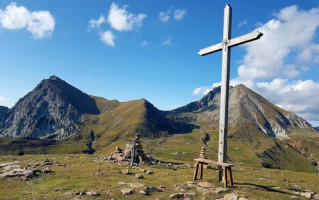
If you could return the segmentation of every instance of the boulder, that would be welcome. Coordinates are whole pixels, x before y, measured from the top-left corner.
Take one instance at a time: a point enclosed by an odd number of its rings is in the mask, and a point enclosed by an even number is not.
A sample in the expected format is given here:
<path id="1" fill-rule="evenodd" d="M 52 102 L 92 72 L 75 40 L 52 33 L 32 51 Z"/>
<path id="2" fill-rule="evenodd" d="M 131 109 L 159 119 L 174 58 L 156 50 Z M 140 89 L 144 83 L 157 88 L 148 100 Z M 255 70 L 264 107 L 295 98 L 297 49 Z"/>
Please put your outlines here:
<path id="1" fill-rule="evenodd" d="M 241 196 L 241 198 L 240 196 L 238 200 L 248 200 L 249 198 L 245 196 Z"/>
<path id="2" fill-rule="evenodd" d="M 229 193 L 231 194 L 227 194 L 222 198 L 225 200 L 237 200 L 238 199 L 238 195 L 237 195 L 233 193 Z"/>
<path id="3" fill-rule="evenodd" d="M 195 193 L 184 193 L 184 198 L 194 198 L 195 197 Z"/>
<path id="4" fill-rule="evenodd" d="M 148 195 L 149 193 L 148 192 L 144 190 L 140 190 L 139 193 L 139 194 L 144 195 Z"/>
<path id="5" fill-rule="evenodd" d="M 308 199 L 311 199 L 312 197 L 312 193 L 310 192 L 303 192 L 299 194 L 301 195 L 299 196 L 302 196 Z"/>
<path id="6" fill-rule="evenodd" d="M 124 195 L 134 194 L 133 193 L 133 189 L 121 189 L 121 193 Z"/>
<path id="7" fill-rule="evenodd" d="M 205 187 L 212 188 L 217 187 L 215 185 L 209 182 L 198 182 L 197 185 L 201 187 Z"/>
<path id="8" fill-rule="evenodd" d="M 12 170 L 22 168 L 18 165 L 8 165 L 3 168 L 6 170 Z"/>
<path id="9" fill-rule="evenodd" d="M 19 177 L 24 178 L 22 179 L 30 178 L 34 177 L 36 174 L 36 170 L 32 169 L 14 169 L 14 170 L 0 174 L 0 177 L 4 178 Z"/>
<path id="10" fill-rule="evenodd" d="M 156 187 L 150 186 L 146 186 L 145 189 L 148 193 L 162 191 L 160 190 Z"/>
<path id="11" fill-rule="evenodd" d="M 176 193 L 171 195 L 170 194 L 169 198 L 174 199 L 184 198 L 184 194 L 182 193 Z"/>
<path id="12" fill-rule="evenodd" d="M 314 194 L 312 197 L 313 199 L 318 200 L 319 200 L 319 194 Z"/>
<path id="13" fill-rule="evenodd" d="M 139 183 L 127 183 L 127 185 L 129 185 L 131 187 L 136 188 L 143 187 L 146 185 Z"/>
<path id="14" fill-rule="evenodd" d="M 91 196 L 98 196 L 101 195 L 97 192 L 86 192 L 86 195 Z"/>
<path id="15" fill-rule="evenodd" d="M 137 179 L 144 179 L 144 176 L 142 174 L 138 173 L 135 175 L 136 180 Z"/>
<path id="16" fill-rule="evenodd" d="M 40 171 L 43 173 L 51 173 L 52 172 L 50 168 L 45 168 Z"/>
<path id="17" fill-rule="evenodd" d="M 228 191 L 228 189 L 227 188 L 223 188 L 219 187 L 217 188 L 216 188 L 215 192 L 216 194 L 220 194 Z"/>

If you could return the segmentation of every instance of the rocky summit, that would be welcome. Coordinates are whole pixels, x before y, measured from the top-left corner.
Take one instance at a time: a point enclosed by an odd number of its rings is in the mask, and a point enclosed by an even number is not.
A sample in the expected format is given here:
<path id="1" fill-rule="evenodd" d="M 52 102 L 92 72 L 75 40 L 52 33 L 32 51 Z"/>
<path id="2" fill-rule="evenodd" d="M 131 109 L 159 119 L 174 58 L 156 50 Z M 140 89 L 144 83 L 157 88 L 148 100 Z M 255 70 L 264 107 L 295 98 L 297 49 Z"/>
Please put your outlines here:
<path id="1" fill-rule="evenodd" d="M 273 104 L 258 94 L 243 85 L 238 85 L 235 87 L 231 87 L 229 95 L 229 129 L 233 130 L 233 132 L 240 127 L 245 126 L 254 127 L 260 131 L 272 137 L 281 138 L 289 137 L 289 134 L 300 133 L 312 133 L 316 131 L 307 121 L 293 113 L 285 110 Z M 171 111 L 169 114 L 170 117 L 180 121 L 201 124 L 217 130 L 219 125 L 220 87 L 216 87 L 200 100 L 189 104 Z"/>
<path id="2" fill-rule="evenodd" d="M 15 106 L 8 111 L 0 123 L 0 136 L 11 137 L 49 138 L 63 139 L 78 131 L 81 120 L 85 114 L 99 114 L 99 111 L 93 98 L 67 83 L 56 76 L 51 76 L 50 78 L 42 81 L 30 92 L 18 101 Z"/>

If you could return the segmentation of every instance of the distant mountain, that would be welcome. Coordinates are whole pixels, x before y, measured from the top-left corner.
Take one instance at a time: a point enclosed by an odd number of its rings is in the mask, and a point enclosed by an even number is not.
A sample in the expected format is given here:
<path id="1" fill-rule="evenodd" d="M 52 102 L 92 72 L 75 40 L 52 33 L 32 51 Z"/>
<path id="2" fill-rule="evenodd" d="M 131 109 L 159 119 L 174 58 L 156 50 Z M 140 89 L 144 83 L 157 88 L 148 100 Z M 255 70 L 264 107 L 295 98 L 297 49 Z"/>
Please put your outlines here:
<path id="1" fill-rule="evenodd" d="M 97 135 L 97 139 L 101 138 L 105 132 L 108 139 L 113 140 L 128 135 L 133 136 L 137 131 L 144 137 L 150 137 L 152 138 L 175 133 L 185 133 L 190 132 L 195 126 L 180 122 L 174 121 L 166 117 L 164 112 L 157 109 L 151 103 L 144 99 L 127 102 L 119 102 L 116 100 L 108 100 L 100 97 L 90 96 L 70 85 L 56 76 L 53 76 L 40 82 L 34 89 L 21 99 L 17 103 L 13 108 L 9 110 L 0 122 L 0 136 L 5 137 L 23 137 L 49 139 L 56 139 L 60 140 L 65 139 L 71 136 L 77 140 L 89 139 L 89 134 L 92 130 Z"/>
<path id="2" fill-rule="evenodd" d="M 314 132 L 315 130 L 308 122 L 300 117 L 273 104 L 258 94 L 243 85 L 238 85 L 238 86 L 230 88 L 229 101 L 229 129 L 233 132 L 245 125 L 256 127 L 260 131 L 272 137 L 281 138 L 289 137 L 289 134 L 297 133 Z M 220 87 L 216 87 L 200 100 L 189 104 L 171 111 L 168 115 L 173 119 L 184 122 L 200 124 L 213 129 L 218 129 L 219 123 Z"/>
<path id="3" fill-rule="evenodd" d="M 174 121 L 166 117 L 164 112 L 159 110 L 146 100 L 144 99 L 136 100 L 125 102 L 119 102 L 115 100 L 109 100 L 99 97 L 93 97 L 96 101 L 98 106 L 101 110 L 100 115 L 89 115 L 84 118 L 83 126 L 81 126 L 81 130 L 70 138 L 74 140 L 81 140 L 84 138 L 89 139 L 89 134 L 92 130 L 95 135 L 94 145 L 99 149 L 101 145 L 105 145 L 120 139 L 130 139 L 134 138 L 134 135 L 137 131 L 142 137 L 149 138 L 157 138 L 163 136 L 167 136 L 171 134 L 188 133 L 194 129 L 199 127 L 190 124 Z"/>
<path id="4" fill-rule="evenodd" d="M 319 131 L 319 126 L 314 128 L 317 129 L 315 130 Z"/>
<path id="5" fill-rule="evenodd" d="M 4 106 L 0 106 L 0 123 L 4 117 L 9 110 L 10 109 Z"/>
<path id="6" fill-rule="evenodd" d="M 14 107 L 10 109 L 0 124 L 0 136 L 9 137 L 20 137 L 41 138 L 45 138 L 49 137 L 58 139 L 62 139 L 66 138 L 79 130 L 79 125 L 82 119 L 85 114 L 99 114 L 100 112 L 96 105 L 95 101 L 93 98 L 67 83 L 56 76 L 51 76 L 50 78 L 42 81 L 30 92 L 18 101 Z"/>

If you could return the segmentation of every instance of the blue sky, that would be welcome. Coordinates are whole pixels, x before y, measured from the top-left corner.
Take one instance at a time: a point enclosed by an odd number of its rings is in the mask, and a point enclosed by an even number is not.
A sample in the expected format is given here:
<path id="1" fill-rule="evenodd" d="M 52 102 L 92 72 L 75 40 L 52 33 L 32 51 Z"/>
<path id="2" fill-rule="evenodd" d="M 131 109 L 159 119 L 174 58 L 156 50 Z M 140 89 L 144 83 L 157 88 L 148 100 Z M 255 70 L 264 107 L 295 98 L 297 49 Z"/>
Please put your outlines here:
<path id="1" fill-rule="evenodd" d="M 259 93 L 277 105 L 296 113 L 309 121 L 314 125 L 319 125 L 319 47 L 318 29 L 319 23 L 319 2 L 315 0 L 301 1 L 272 1 L 213 1 L 209 0 L 195 1 L 176 0 L 172 1 L 165 0 L 157 1 L 143 0 L 129 1 L 89 0 L 47 1 L 35 0 L 18 0 L 14 1 L 0 0 L 0 105 L 12 107 L 16 101 L 30 91 L 42 80 L 54 74 L 76 87 L 89 94 L 122 101 L 145 98 L 161 110 L 169 110 L 199 99 L 220 82 L 221 72 L 221 52 L 203 57 L 197 55 L 198 50 L 222 41 L 223 10 L 227 2 L 233 7 L 232 37 L 236 37 L 258 29 L 265 35 L 259 40 L 240 47 L 233 48 L 231 58 L 231 85 L 242 83 Z"/>

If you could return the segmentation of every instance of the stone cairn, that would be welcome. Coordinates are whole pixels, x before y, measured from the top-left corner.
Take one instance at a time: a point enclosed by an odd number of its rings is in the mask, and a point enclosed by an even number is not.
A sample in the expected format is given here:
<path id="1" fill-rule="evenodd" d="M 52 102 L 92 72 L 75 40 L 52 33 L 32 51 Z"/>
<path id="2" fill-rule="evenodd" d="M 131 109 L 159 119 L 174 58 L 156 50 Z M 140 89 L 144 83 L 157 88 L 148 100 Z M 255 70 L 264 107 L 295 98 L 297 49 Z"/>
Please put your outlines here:
<path id="1" fill-rule="evenodd" d="M 144 153 L 142 143 L 141 145 L 140 138 L 140 134 L 136 133 L 133 141 L 129 141 L 124 149 L 122 149 L 118 147 L 116 147 L 114 152 L 110 154 L 110 156 L 106 158 L 104 158 L 104 160 L 115 163 L 122 164 L 129 164 L 132 166 L 140 163 L 147 164 L 156 164 L 157 162 L 156 160 L 149 156 Z"/>
<path id="2" fill-rule="evenodd" d="M 205 147 L 202 147 L 200 155 L 200 158 L 205 159 L 207 159 L 206 152 L 205 151 Z"/>

